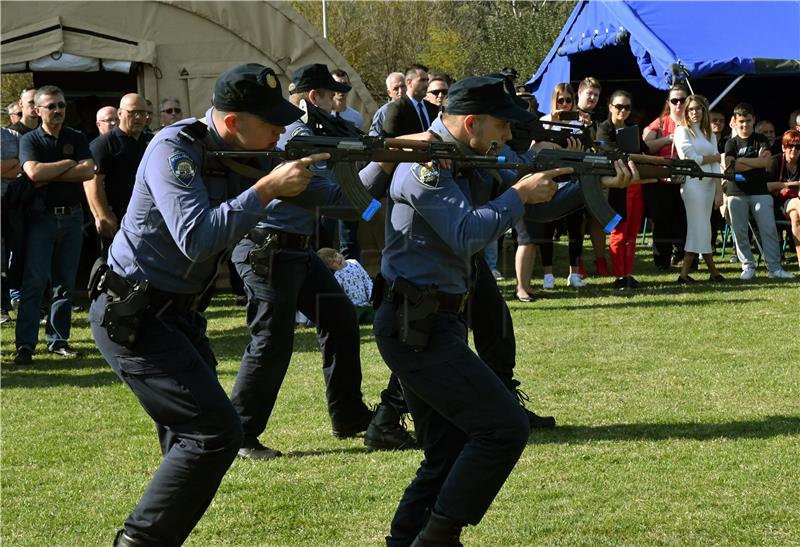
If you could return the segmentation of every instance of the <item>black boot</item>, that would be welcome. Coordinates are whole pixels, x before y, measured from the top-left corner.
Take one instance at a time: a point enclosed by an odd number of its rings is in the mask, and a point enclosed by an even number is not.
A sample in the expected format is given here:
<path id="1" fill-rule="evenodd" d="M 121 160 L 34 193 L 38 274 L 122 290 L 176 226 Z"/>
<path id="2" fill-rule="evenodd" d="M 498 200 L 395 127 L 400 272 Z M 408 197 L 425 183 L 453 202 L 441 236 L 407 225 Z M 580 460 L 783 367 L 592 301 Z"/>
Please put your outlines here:
<path id="1" fill-rule="evenodd" d="M 146 547 L 146 544 L 130 537 L 126 534 L 124 529 L 122 529 L 117 532 L 114 542 L 114 547 Z"/>
<path id="2" fill-rule="evenodd" d="M 434 512 L 431 512 L 429 519 L 423 528 L 412 543 L 410 547 L 464 547 L 460 540 L 460 534 L 464 525 Z"/>
<path id="3" fill-rule="evenodd" d="M 416 448 L 417 446 L 416 440 L 412 437 L 404 427 L 400 416 L 394 408 L 385 403 L 380 403 L 377 408 L 375 414 L 368 427 L 363 441 L 369 450 L 398 450 Z"/>
<path id="4" fill-rule="evenodd" d="M 528 418 L 530 429 L 551 429 L 556 427 L 556 422 L 554 417 L 550 416 L 541 416 L 526 407 L 526 402 L 529 402 L 529 397 L 525 392 L 518 388 L 519 382 L 514 380 L 515 384 L 512 389 L 514 393 L 515 397 L 523 408 Z"/>

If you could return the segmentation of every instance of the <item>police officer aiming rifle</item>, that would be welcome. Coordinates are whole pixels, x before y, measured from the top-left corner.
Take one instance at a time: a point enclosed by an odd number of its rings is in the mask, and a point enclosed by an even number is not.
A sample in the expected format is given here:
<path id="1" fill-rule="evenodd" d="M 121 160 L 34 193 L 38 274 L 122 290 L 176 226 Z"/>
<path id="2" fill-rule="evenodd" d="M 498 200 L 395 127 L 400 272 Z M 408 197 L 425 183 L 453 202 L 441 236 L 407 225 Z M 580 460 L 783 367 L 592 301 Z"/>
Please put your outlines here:
<path id="1" fill-rule="evenodd" d="M 132 198 L 108 253 L 108 264 L 95 268 L 90 286 L 92 302 L 89 318 L 96 345 L 116 374 L 127 384 L 156 424 L 164 458 L 137 506 L 116 536 L 115 546 L 182 545 L 210 503 L 224 475 L 242 444 L 242 427 L 233 406 L 217 380 L 215 358 L 206 335 L 206 321 L 201 312 L 220 263 L 227 257 L 227 250 L 261 220 L 266 205 L 276 198 L 295 196 L 305 189 L 313 176 L 307 167 L 330 156 L 319 154 L 277 165 L 255 182 L 204 159 L 205 149 L 266 150 L 275 147 L 285 127 L 304 113 L 283 98 L 279 82 L 271 69 L 257 64 L 245 64 L 223 73 L 216 82 L 212 106 L 203 120 L 185 119 L 161 130 L 147 147 L 136 177 Z"/>

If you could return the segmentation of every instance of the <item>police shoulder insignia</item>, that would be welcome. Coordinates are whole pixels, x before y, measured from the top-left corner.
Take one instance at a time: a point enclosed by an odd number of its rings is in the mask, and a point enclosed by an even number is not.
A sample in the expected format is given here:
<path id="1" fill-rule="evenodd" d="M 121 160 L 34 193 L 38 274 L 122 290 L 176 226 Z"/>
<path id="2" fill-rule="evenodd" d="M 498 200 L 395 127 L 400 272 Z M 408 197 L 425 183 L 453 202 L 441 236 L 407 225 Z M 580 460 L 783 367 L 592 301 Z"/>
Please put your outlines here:
<path id="1" fill-rule="evenodd" d="M 175 177 L 184 185 L 188 187 L 191 183 L 196 173 L 195 163 L 187 153 L 179 152 L 170 156 L 168 160 L 169 162 L 170 168 Z"/>
<path id="2" fill-rule="evenodd" d="M 423 185 L 427 187 L 434 188 L 438 187 L 439 177 L 439 170 L 435 168 L 431 168 L 426 164 L 414 163 L 411 167 L 411 172 L 415 179 Z"/>
<path id="3" fill-rule="evenodd" d="M 309 127 L 304 124 L 300 124 L 292 130 L 290 134 L 290 139 L 299 136 L 313 136 L 313 133 Z"/>

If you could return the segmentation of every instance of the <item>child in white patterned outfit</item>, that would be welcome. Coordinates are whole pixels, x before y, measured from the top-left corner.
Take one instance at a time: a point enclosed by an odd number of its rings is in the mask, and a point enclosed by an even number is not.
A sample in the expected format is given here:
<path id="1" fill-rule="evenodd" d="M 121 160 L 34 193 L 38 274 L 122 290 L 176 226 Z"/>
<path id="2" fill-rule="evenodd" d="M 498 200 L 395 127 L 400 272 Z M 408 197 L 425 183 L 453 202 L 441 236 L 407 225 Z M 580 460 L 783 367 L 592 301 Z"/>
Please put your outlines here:
<path id="1" fill-rule="evenodd" d="M 372 307 L 371 298 L 373 283 L 368 273 L 356 259 L 345 259 L 341 253 L 331 248 L 322 248 L 317 251 L 318 255 L 333 273 L 335 278 L 356 308 L 357 316 L 360 324 L 371 324 L 373 319 L 374 311 Z"/>

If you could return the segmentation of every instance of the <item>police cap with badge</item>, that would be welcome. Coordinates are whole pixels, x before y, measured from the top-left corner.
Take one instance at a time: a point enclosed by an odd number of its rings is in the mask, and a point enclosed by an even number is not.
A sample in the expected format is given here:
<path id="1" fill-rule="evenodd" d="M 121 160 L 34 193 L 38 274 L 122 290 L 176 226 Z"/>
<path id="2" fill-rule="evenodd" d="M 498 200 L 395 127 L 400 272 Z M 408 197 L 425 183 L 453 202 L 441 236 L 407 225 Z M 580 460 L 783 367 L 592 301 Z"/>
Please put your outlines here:
<path id="1" fill-rule="evenodd" d="M 529 122 L 533 119 L 534 115 L 526 110 L 521 104 L 522 100 L 518 100 L 515 95 L 508 91 L 505 84 L 506 79 L 487 76 L 465 78 L 456 82 L 450 87 L 444 108 L 445 114 L 458 115 L 476 115 L 485 114 L 509 121 Z"/>
<path id="2" fill-rule="evenodd" d="M 250 63 L 237 66 L 222 74 L 216 82 L 212 103 L 217 110 L 225 112 L 245 112 L 253 114 L 274 125 L 285 126 L 290 124 L 302 117 L 303 111 L 296 107 L 283 97 L 281 87 L 276 75 L 272 69 L 259 64 Z"/>

